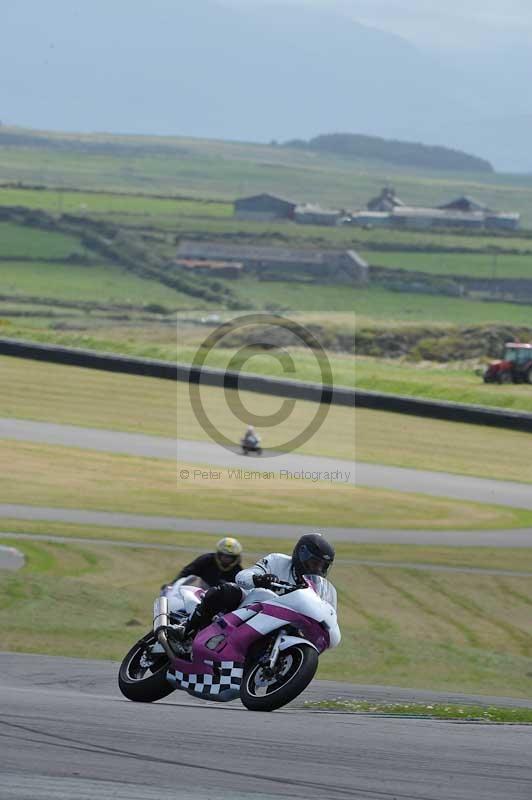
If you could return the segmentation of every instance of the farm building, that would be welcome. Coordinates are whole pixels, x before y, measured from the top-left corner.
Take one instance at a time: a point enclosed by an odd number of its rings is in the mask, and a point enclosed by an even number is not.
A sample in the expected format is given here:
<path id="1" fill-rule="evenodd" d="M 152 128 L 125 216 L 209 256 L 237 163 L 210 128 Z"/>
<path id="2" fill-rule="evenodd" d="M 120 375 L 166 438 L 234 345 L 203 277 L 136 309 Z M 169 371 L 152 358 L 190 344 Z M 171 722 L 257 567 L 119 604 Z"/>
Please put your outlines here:
<path id="1" fill-rule="evenodd" d="M 333 226 L 337 225 L 342 215 L 341 211 L 321 208 L 320 206 L 311 204 L 298 205 L 295 210 L 294 217 L 295 221 L 300 224 L 323 225 Z"/>
<path id="2" fill-rule="evenodd" d="M 253 274 L 262 280 L 305 281 L 320 283 L 366 283 L 368 279 L 368 265 L 354 250 L 328 250 L 281 248 L 269 246 L 242 246 L 215 242 L 187 241 L 180 242 L 177 252 L 176 264 L 182 266 L 191 262 L 213 262 L 236 263 L 242 266 L 243 274 Z"/>
<path id="3" fill-rule="evenodd" d="M 486 214 L 485 224 L 487 228 L 491 228 L 512 230 L 516 230 L 519 228 L 520 220 L 520 214 L 516 212 L 495 212 Z"/>
<path id="4" fill-rule="evenodd" d="M 401 227 L 415 229 L 431 229 L 444 227 L 473 229 L 494 228 L 514 230 L 519 227 L 520 214 L 512 212 L 498 212 L 490 210 L 487 206 L 466 195 L 460 196 L 448 203 L 435 208 L 412 206 L 407 206 L 395 193 L 393 188 L 385 187 L 379 196 L 369 201 L 366 210 L 357 211 L 350 215 L 347 222 L 358 225 Z"/>
<path id="5" fill-rule="evenodd" d="M 343 224 L 352 224 L 361 225 L 367 227 L 390 227 L 391 223 L 391 216 L 389 212 L 370 211 L 361 210 L 363 211 L 354 212 L 340 222 Z"/>
<path id="6" fill-rule="evenodd" d="M 392 226 L 420 229 L 424 228 L 447 227 L 479 229 L 484 228 L 485 216 L 483 212 L 477 211 L 466 212 L 417 207 L 402 207 L 393 209 L 390 216 Z"/>
<path id="7" fill-rule="evenodd" d="M 472 212 L 484 212 L 488 211 L 487 206 L 474 199 L 467 195 L 463 195 L 448 203 L 437 207 L 442 210 L 449 211 Z"/>
<path id="8" fill-rule="evenodd" d="M 503 228 L 513 230 L 519 228 L 520 216 L 517 212 L 497 212 L 490 209 L 484 204 L 468 196 L 461 196 L 447 204 L 438 207 L 445 211 L 480 212 L 484 213 L 484 223 L 486 228 Z"/>
<path id="9" fill-rule="evenodd" d="M 297 203 L 272 194 L 264 193 L 248 197 L 237 199 L 234 203 L 234 214 L 236 218 L 244 220 L 264 221 L 268 221 L 276 219 L 293 219 Z"/>
<path id="10" fill-rule="evenodd" d="M 175 260 L 177 265 L 196 274 L 203 274 L 215 277 L 235 279 L 240 277 L 244 265 L 240 262 L 224 261 L 203 260 L 184 258 L 179 258 Z"/>
<path id="11" fill-rule="evenodd" d="M 393 187 L 384 187 L 379 195 L 368 202 L 367 207 L 368 211 L 377 212 L 392 212 L 396 207 L 400 207 L 405 205 L 402 200 L 398 198 Z"/>

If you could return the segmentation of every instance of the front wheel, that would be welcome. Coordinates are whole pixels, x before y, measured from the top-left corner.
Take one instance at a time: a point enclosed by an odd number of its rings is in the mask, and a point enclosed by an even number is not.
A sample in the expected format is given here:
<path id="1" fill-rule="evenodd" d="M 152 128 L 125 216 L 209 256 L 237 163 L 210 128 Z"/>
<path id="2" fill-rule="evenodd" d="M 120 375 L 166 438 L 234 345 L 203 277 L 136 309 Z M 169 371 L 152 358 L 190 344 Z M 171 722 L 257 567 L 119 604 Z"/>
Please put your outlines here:
<path id="1" fill-rule="evenodd" d="M 308 685 L 316 673 L 318 662 L 318 652 L 307 644 L 295 645 L 281 652 L 274 670 L 271 674 L 264 665 L 255 663 L 246 670 L 243 677 L 240 694 L 242 702 L 247 709 L 258 711 L 271 711 L 281 707 L 295 699 Z"/>
<path id="2" fill-rule="evenodd" d="M 153 702 L 163 698 L 171 693 L 174 689 L 165 678 L 169 665 L 167 654 L 152 654 L 150 649 L 156 642 L 155 634 L 150 632 L 135 644 L 125 657 L 120 667 L 118 679 L 119 688 L 124 696 L 130 700 L 138 702 Z"/>

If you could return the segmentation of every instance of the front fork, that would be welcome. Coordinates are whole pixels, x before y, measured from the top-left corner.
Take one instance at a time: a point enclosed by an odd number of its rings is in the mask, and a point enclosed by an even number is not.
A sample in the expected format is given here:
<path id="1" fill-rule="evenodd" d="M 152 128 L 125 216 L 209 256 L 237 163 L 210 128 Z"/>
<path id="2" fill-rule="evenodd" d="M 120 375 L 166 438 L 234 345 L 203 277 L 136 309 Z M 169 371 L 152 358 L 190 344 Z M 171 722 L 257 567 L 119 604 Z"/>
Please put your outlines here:
<path id="1" fill-rule="evenodd" d="M 267 664 L 268 669 L 273 672 L 279 656 L 281 643 L 283 638 L 286 634 L 286 630 L 281 629 L 278 633 L 270 652 Z"/>

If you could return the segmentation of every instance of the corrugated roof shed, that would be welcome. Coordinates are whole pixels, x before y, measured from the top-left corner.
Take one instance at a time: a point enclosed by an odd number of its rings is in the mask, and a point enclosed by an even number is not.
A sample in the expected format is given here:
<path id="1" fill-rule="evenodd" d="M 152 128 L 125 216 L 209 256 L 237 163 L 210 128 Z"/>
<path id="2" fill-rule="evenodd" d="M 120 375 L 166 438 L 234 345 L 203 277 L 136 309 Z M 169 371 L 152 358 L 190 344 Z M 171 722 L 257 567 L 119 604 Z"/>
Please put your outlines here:
<path id="1" fill-rule="evenodd" d="M 268 193 L 261 193 L 237 199 L 233 202 L 236 208 L 259 202 L 268 200 L 291 206 L 294 208 L 297 206 L 297 202 L 279 195 Z"/>
<path id="2" fill-rule="evenodd" d="M 466 195 L 463 195 L 446 204 L 437 207 L 442 210 L 452 210 L 466 212 L 476 212 L 488 210 L 487 206 L 483 204 L 471 197 Z"/>
<path id="3" fill-rule="evenodd" d="M 205 242 L 185 240 L 180 243 L 177 250 L 177 257 L 181 259 L 198 259 L 220 261 L 244 261 L 295 262 L 321 264 L 332 256 L 337 256 L 346 251 L 283 248 L 270 246 L 237 245 L 213 242 Z"/>

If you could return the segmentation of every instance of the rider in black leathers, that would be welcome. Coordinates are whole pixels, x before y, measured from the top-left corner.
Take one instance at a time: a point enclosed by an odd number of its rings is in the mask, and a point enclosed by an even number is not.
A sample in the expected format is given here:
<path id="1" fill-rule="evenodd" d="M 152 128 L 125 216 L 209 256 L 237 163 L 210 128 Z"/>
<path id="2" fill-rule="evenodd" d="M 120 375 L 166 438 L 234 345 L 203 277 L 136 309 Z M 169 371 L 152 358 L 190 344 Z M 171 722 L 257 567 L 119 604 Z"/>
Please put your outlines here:
<path id="1" fill-rule="evenodd" d="M 210 588 L 223 583 L 230 583 L 234 581 L 236 576 L 242 569 L 241 555 L 243 548 L 239 541 L 231 537 L 225 537 L 217 543 L 217 548 L 215 552 L 207 553 L 199 556 L 183 568 L 173 581 L 161 587 L 162 591 L 182 577 L 196 576 L 202 579 Z"/>
<path id="2" fill-rule="evenodd" d="M 233 583 L 225 583 L 208 590 L 188 621 L 174 630 L 177 638 L 182 641 L 194 636 L 198 631 L 209 624 L 215 614 L 234 610 L 239 606 L 246 594 L 246 590 L 252 586 L 268 588 L 279 579 L 268 570 L 268 557 L 259 561 L 255 567 L 242 573 L 246 580 Z M 291 557 L 275 554 L 279 557 L 273 561 L 284 560 L 290 569 L 288 574 L 282 578 L 295 585 L 301 581 L 303 574 L 326 575 L 335 558 L 335 549 L 319 532 L 302 535 L 296 543 Z M 248 574 L 254 572 L 250 586 L 246 586 Z"/>

